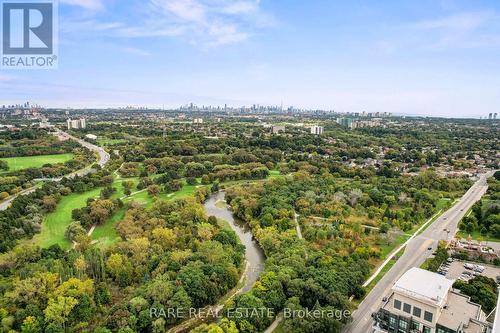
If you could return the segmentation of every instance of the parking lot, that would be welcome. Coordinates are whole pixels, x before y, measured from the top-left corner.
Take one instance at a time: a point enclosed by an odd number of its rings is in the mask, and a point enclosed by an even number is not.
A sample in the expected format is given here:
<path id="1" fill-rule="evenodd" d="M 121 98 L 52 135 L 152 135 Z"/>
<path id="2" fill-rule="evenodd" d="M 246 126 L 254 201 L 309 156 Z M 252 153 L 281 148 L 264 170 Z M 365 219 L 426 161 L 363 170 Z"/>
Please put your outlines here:
<path id="1" fill-rule="evenodd" d="M 500 268 L 493 266 L 481 263 L 470 262 L 460 261 L 453 261 L 452 263 L 448 263 L 449 265 L 447 268 L 446 277 L 450 279 L 459 279 L 461 275 L 465 272 L 469 272 L 472 277 L 473 269 L 466 269 L 463 265 L 467 263 L 473 265 L 478 265 L 484 267 L 484 271 L 480 273 L 476 272 L 478 274 L 492 278 L 496 281 L 498 276 L 500 276 Z M 445 266 L 441 266 L 444 268 Z"/>

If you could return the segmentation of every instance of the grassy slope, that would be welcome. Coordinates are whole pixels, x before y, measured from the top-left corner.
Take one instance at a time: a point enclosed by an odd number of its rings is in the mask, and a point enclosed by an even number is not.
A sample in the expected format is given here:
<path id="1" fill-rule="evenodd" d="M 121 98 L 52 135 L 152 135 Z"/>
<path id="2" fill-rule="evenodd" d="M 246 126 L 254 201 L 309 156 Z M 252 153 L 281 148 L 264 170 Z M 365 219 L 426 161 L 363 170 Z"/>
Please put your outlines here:
<path id="1" fill-rule="evenodd" d="M 491 241 L 494 242 L 500 242 L 500 239 L 489 233 L 488 233 L 484 235 L 482 234 L 478 231 L 474 231 L 471 233 L 469 233 L 465 231 L 458 231 L 457 236 L 463 239 L 468 239 L 468 238 L 470 234 L 471 239 L 483 242 Z"/>
<path id="2" fill-rule="evenodd" d="M 91 237 L 93 241 L 94 240 L 98 241 L 99 246 L 106 247 L 112 244 L 119 239 L 119 235 L 116 232 L 114 228 L 115 224 L 122 220 L 124 218 L 126 209 L 125 208 L 121 208 L 104 224 L 100 226 L 96 227 Z"/>
<path id="3" fill-rule="evenodd" d="M 66 228 L 72 221 L 71 213 L 73 209 L 85 207 L 87 199 L 98 196 L 101 190 L 99 187 L 90 191 L 81 194 L 77 193 L 73 193 L 68 196 L 62 197 L 61 201 L 59 202 L 55 211 L 47 215 L 43 221 L 41 233 L 37 234 L 33 239 L 38 245 L 45 248 L 58 243 L 62 248 L 69 248 L 70 244 L 65 238 L 64 235 Z"/>
<path id="4" fill-rule="evenodd" d="M 66 154 L 45 155 L 37 156 L 27 156 L 19 157 L 1 158 L 0 160 L 6 161 L 9 166 L 9 172 L 22 170 L 29 168 L 39 168 L 46 164 L 52 164 L 63 163 L 74 158 L 72 153 L 68 153 Z"/>

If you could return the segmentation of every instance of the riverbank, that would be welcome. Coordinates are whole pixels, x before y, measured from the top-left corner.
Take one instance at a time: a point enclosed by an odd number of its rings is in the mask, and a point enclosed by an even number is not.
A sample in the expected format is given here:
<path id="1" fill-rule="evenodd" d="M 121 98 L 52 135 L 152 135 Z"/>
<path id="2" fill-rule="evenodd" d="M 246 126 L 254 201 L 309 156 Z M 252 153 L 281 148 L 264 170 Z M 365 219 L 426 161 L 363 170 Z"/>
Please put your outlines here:
<path id="1" fill-rule="evenodd" d="M 183 322 L 167 331 L 169 333 L 176 333 L 187 332 L 191 329 L 201 324 L 216 318 L 220 311 L 222 311 L 225 302 L 242 293 L 249 291 L 257 280 L 264 269 L 265 260 L 265 256 L 262 250 L 258 244 L 254 239 L 250 228 L 243 223 L 235 219 L 227 204 L 220 204 L 225 202 L 225 194 L 222 190 L 211 195 L 204 204 L 205 212 L 207 216 L 214 216 L 232 229 L 245 247 L 245 266 L 237 286 L 230 291 L 226 296 L 221 299 L 214 305 L 206 307 L 202 312 L 208 316 L 192 318 Z"/>

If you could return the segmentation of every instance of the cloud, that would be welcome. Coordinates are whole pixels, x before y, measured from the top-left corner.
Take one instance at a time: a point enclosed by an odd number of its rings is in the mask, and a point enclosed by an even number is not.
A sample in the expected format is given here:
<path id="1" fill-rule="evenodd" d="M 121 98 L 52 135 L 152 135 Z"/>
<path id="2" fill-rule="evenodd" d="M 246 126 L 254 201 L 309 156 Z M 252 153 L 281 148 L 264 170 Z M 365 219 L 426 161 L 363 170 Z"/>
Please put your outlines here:
<path id="1" fill-rule="evenodd" d="M 124 50 L 124 51 L 130 54 L 146 57 L 149 56 L 151 56 L 151 53 L 147 51 L 138 48 L 132 47 L 126 47 L 122 49 Z"/>
<path id="2" fill-rule="evenodd" d="M 86 9 L 93 10 L 100 10 L 104 8 L 104 6 L 101 0 L 61 0 L 61 3 L 82 7 Z"/>
<path id="3" fill-rule="evenodd" d="M 222 10 L 225 13 L 232 14 L 253 13 L 258 11 L 259 9 L 259 1 L 236 1 L 225 6 Z"/>
<path id="4" fill-rule="evenodd" d="M 249 36 L 249 34 L 244 32 L 239 31 L 238 27 L 236 25 L 226 24 L 221 24 L 215 23 L 210 25 L 208 29 L 208 33 L 211 38 L 209 45 L 215 46 L 220 45 L 237 43 L 246 40 Z"/>
<path id="5" fill-rule="evenodd" d="M 126 26 L 123 23 L 119 22 L 101 22 L 93 18 L 90 19 L 86 18 L 82 19 L 68 18 L 70 19 L 63 18 L 60 27 L 62 33 L 71 33 L 78 32 L 76 33 L 87 32 L 103 32 L 117 30 Z"/>
<path id="6" fill-rule="evenodd" d="M 422 45 L 427 48 L 437 49 L 460 48 L 495 47 L 500 46 L 500 27 L 498 23 L 499 14 L 493 11 L 477 11 L 473 12 L 462 12 L 429 20 L 423 20 L 409 25 L 410 32 L 421 38 L 423 42 Z"/>
<path id="7" fill-rule="evenodd" d="M 83 15 L 80 19 L 70 18 L 65 21 L 61 31 L 72 33 L 86 33 L 86 37 L 92 37 L 97 30 L 99 36 L 133 38 L 181 37 L 195 45 L 212 47 L 221 45 L 234 44 L 247 40 L 259 30 L 271 26 L 274 22 L 272 15 L 262 10 L 260 4 L 260 0 L 242 0 L 238 1 L 226 0 L 146 0 L 137 0 L 134 5 L 120 8 L 126 11 L 112 22 L 108 16 L 92 15 L 94 16 Z M 90 8 L 92 3 L 96 9 L 102 0 L 62 0 L 68 3 L 78 4 Z M 123 15 L 128 15 L 127 22 L 121 22 Z"/>
<path id="8" fill-rule="evenodd" d="M 457 32 L 462 31 L 460 32 L 472 31 L 477 29 L 482 26 L 494 17 L 493 12 L 483 11 L 481 12 L 469 12 L 454 14 L 449 16 L 436 19 L 417 22 L 414 26 L 419 29 L 428 30 L 436 29 L 443 30 L 449 30 Z"/>
<path id="9" fill-rule="evenodd" d="M 257 19 L 261 11 L 260 6 L 260 1 L 256 0 L 241 1 L 217 0 L 151 0 L 151 4 L 154 9 L 162 14 L 163 18 L 184 28 L 184 34 L 187 35 L 196 42 L 213 46 L 238 43 L 247 39 L 256 25 Z"/>
<path id="10" fill-rule="evenodd" d="M 196 0 L 151 0 L 152 4 L 166 13 L 171 14 L 181 20 L 189 22 L 202 22 L 206 20 L 206 9 L 204 5 Z"/>
<path id="11" fill-rule="evenodd" d="M 119 37 L 135 38 L 156 37 L 170 37 L 179 36 L 183 35 L 186 29 L 180 26 L 178 27 L 173 26 L 171 27 L 165 27 L 160 25 L 150 24 L 149 25 L 132 27 L 121 27 L 112 31 L 112 35 Z"/>

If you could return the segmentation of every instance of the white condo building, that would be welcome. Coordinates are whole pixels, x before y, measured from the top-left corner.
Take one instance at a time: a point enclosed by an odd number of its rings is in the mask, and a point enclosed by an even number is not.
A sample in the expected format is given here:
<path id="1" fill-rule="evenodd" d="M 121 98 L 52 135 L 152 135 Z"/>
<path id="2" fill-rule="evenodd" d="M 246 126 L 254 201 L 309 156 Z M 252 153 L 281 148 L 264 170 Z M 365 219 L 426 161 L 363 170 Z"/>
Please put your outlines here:
<path id="1" fill-rule="evenodd" d="M 68 131 L 69 130 L 72 129 L 85 129 L 86 127 L 86 119 L 83 118 L 79 119 L 73 120 L 69 118 L 66 122 Z"/>
<path id="2" fill-rule="evenodd" d="M 311 129 L 311 134 L 318 135 L 319 135 L 323 134 L 324 128 L 321 126 L 312 126 Z"/>

